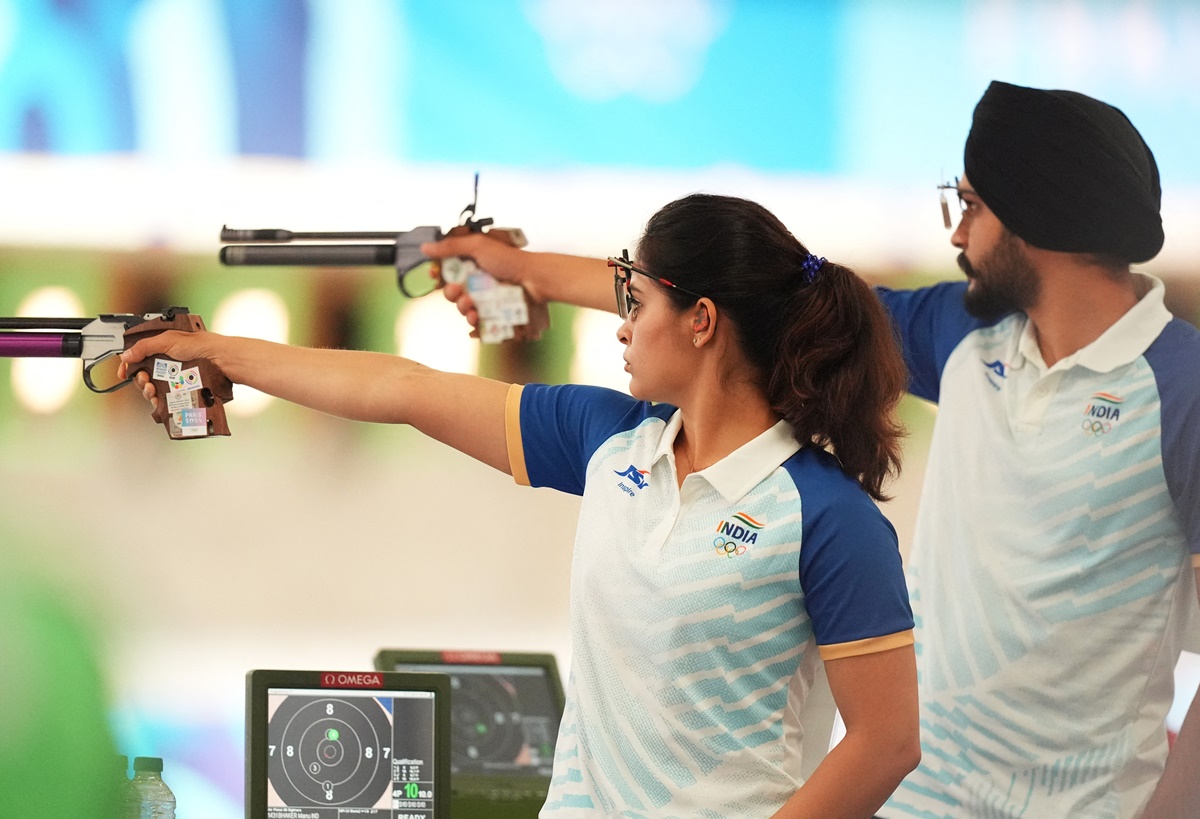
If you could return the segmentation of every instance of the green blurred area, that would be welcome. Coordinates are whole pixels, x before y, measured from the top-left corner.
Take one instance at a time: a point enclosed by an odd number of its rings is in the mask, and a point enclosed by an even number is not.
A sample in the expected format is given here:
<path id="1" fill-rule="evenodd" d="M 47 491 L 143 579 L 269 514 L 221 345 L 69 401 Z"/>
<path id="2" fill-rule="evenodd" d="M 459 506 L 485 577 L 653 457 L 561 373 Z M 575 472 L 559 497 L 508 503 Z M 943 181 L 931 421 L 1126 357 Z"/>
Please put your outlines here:
<path id="1" fill-rule="evenodd" d="M 0 523 L 0 660 L 0 772 L 0 816 L 64 819 L 81 816 L 117 819 L 121 780 L 109 718 L 109 684 L 104 677 L 98 617 L 62 579 L 37 570 L 24 558 L 27 553 L 51 548 L 45 544 L 35 543 Z"/>

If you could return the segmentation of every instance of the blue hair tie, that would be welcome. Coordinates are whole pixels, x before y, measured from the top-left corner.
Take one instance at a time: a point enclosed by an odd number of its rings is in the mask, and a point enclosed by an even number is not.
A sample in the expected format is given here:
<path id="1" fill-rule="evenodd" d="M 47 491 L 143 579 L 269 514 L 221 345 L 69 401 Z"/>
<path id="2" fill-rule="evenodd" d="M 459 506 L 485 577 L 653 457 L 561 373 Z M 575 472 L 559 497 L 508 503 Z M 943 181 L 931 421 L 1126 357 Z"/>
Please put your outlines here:
<path id="1" fill-rule="evenodd" d="M 805 258 L 801 266 L 805 283 L 812 283 L 815 279 L 820 268 L 827 260 L 823 257 L 819 257 L 810 253 Z"/>

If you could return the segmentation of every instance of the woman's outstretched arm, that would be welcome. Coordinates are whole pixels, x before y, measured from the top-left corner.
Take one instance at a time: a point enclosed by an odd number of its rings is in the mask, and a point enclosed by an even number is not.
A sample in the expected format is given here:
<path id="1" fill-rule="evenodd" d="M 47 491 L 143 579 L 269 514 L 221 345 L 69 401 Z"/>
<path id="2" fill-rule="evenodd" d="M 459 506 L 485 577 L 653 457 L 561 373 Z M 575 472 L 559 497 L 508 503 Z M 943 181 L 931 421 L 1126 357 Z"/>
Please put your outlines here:
<path id="1" fill-rule="evenodd" d="M 442 372 L 400 357 L 380 353 L 333 349 L 302 348 L 255 339 L 223 336 L 213 333 L 165 332 L 139 341 L 122 354 L 122 372 L 143 359 L 161 356 L 180 362 L 207 358 L 231 380 L 290 402 L 347 419 L 380 423 L 407 424 L 444 443 L 506 473 L 510 471 L 506 447 L 505 404 L 509 384 L 478 377 Z M 150 401 L 159 401 L 154 385 L 144 372 L 137 375 L 137 384 Z"/>

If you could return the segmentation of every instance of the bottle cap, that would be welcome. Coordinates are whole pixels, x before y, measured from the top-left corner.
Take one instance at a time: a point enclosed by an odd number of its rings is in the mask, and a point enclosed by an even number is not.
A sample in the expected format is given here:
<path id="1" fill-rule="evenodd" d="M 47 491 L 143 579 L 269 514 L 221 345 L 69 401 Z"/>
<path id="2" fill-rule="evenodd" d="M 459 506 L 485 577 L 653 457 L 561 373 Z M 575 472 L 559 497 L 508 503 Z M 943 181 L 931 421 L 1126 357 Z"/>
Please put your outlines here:
<path id="1" fill-rule="evenodd" d="M 144 771 L 161 773 L 163 769 L 163 762 L 162 758 L 154 757 L 143 757 L 139 756 L 134 759 L 133 766 L 134 772 Z"/>

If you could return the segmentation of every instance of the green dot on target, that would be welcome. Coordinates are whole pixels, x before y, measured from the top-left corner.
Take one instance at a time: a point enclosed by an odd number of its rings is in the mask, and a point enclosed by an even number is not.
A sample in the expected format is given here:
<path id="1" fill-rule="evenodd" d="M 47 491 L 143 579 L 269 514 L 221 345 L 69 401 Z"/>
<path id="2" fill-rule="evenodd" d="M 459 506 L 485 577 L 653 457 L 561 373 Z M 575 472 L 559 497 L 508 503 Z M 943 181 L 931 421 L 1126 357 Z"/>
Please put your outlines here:
<path id="1" fill-rule="evenodd" d="M 336 741 L 339 737 L 339 732 L 335 729 L 331 728 L 327 730 L 326 735 L 327 739 L 331 741 Z"/>

